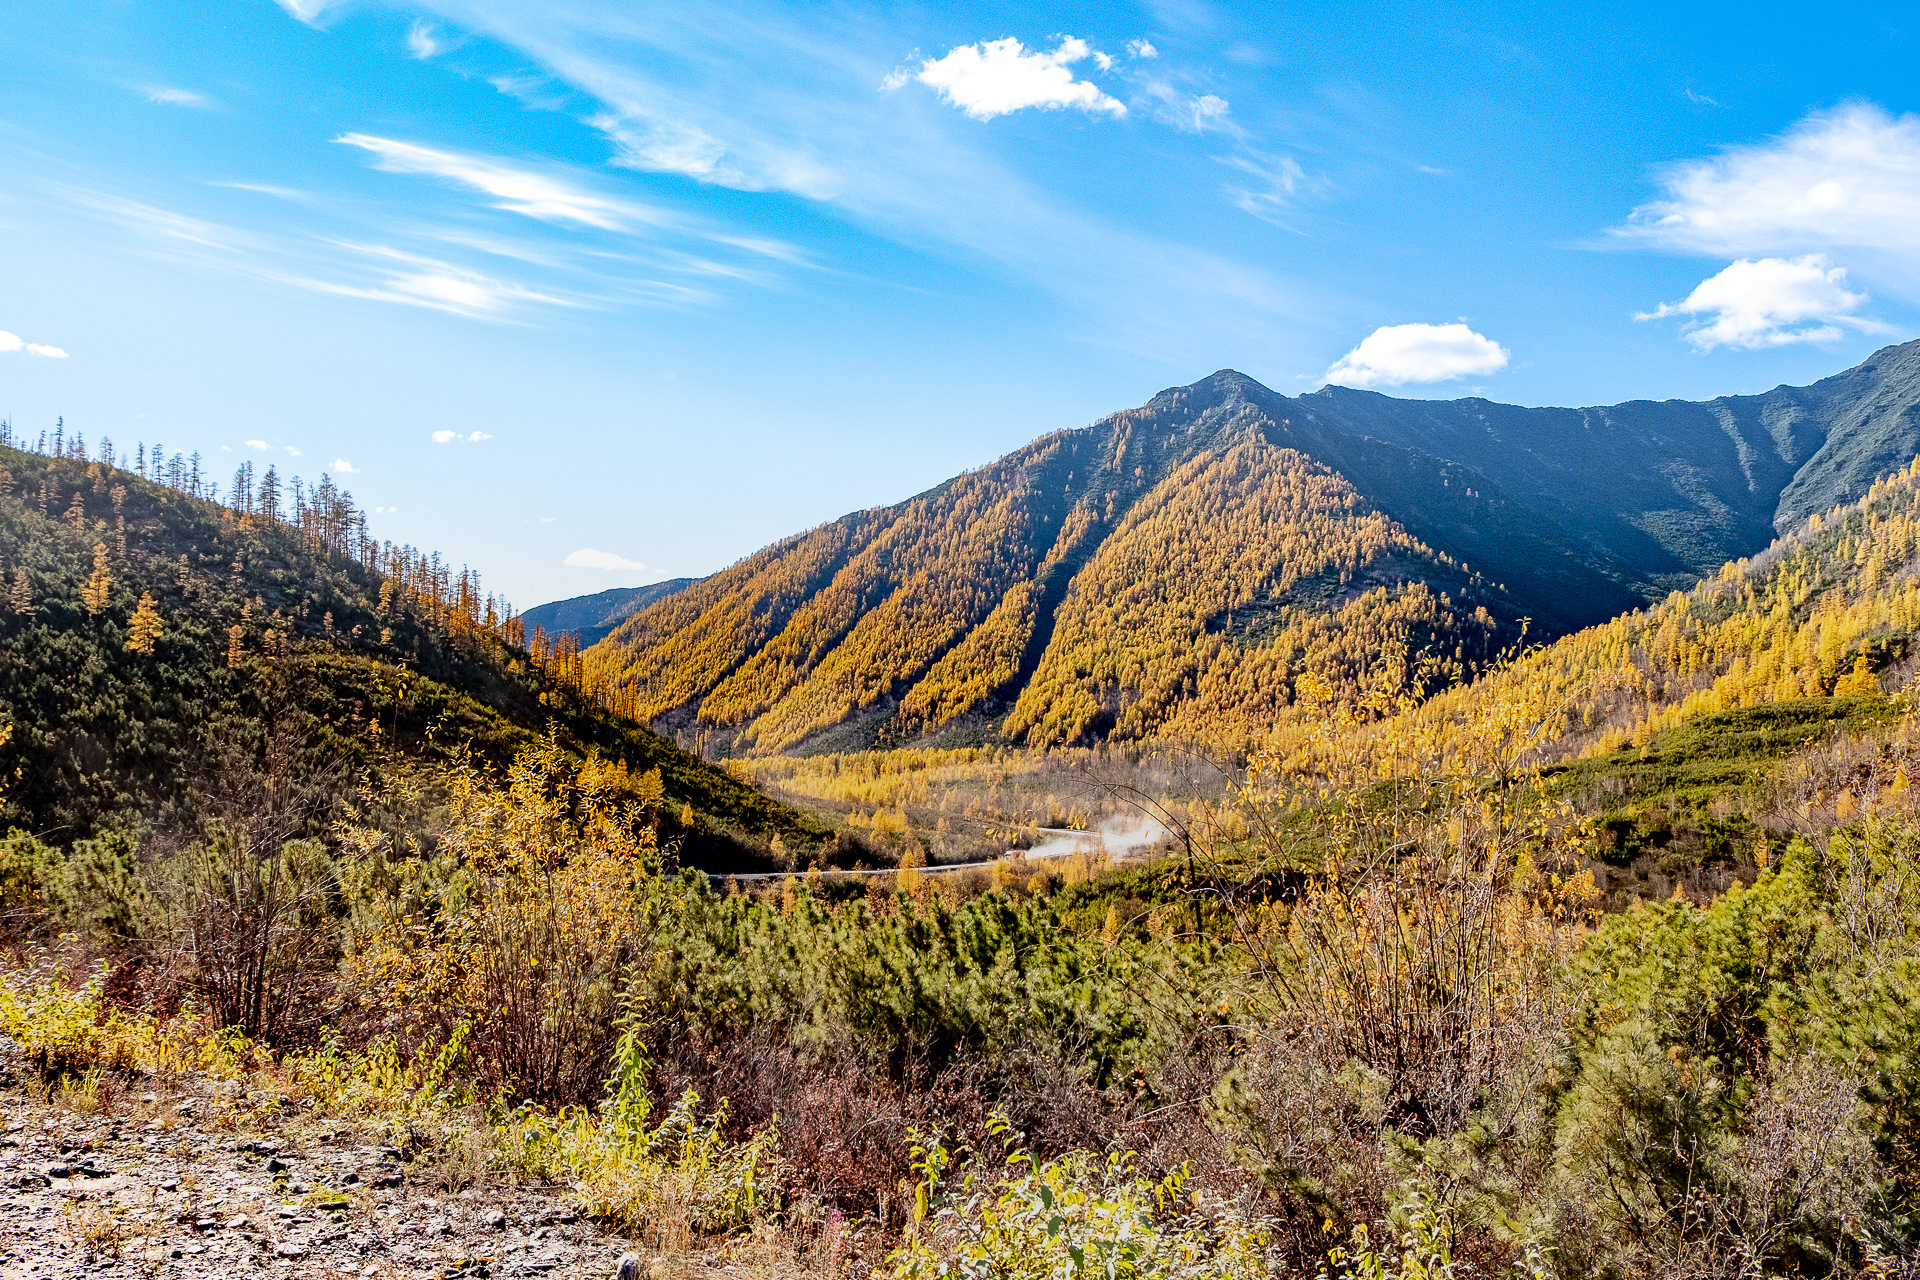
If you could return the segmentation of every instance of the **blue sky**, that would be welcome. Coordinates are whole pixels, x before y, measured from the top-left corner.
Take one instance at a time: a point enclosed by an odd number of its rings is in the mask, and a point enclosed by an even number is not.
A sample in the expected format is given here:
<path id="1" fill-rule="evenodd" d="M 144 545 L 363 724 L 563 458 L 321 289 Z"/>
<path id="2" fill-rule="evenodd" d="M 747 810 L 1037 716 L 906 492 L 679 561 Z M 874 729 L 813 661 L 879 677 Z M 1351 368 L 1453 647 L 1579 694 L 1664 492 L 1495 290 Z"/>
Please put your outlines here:
<path id="1" fill-rule="evenodd" d="M 1920 24 L 1911 5 L 1805 6 L 1384 4 L 905 5 L 454 0 L 415 5 L 297 0 L 10 4 L 0 35 L 10 79 L 0 104 L 0 411 L 29 433 L 53 425 L 205 455 L 223 475 L 246 457 L 351 487 L 381 535 L 439 549 L 525 604 L 673 575 L 707 573 L 778 537 L 863 506 L 894 501 L 1055 428 L 1078 426 L 1226 366 L 1293 394 L 1333 379 L 1401 395 L 1569 404 L 1722 394 L 1814 380 L 1920 331 Z"/>

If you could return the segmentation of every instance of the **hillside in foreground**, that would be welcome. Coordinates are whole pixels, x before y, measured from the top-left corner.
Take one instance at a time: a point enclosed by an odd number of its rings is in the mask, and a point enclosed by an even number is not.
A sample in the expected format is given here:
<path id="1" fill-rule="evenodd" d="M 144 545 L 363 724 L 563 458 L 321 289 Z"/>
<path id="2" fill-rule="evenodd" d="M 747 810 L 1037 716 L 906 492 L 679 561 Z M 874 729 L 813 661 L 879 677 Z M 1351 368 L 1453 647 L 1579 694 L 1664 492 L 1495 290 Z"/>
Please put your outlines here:
<path id="1" fill-rule="evenodd" d="M 583 657 L 584 682 L 629 715 L 714 749 L 749 755 L 846 750 L 886 744 L 1003 741 L 1032 746 L 1162 738 L 1252 741 L 1286 718 L 1306 687 L 1355 695 L 1381 662 L 1430 656 L 1470 673 L 1528 628 L 1534 640 L 1568 634 L 1684 590 L 1815 510 L 1853 499 L 1920 448 L 1920 343 L 1907 343 L 1813 386 L 1695 404 L 1635 402 L 1602 409 L 1525 409 L 1478 400 L 1415 402 L 1333 387 L 1290 399 L 1228 370 L 1080 430 L 1060 432 L 897 506 L 860 512 L 789 539 L 638 611 Z"/>
<path id="2" fill-rule="evenodd" d="M 0 447 L 0 785 L 0 827 L 19 825 L 63 846 L 110 829 L 192 831 L 247 778 L 265 771 L 299 779 L 304 829 L 319 829 L 339 817 L 326 797 L 406 775 L 412 762 L 464 752 L 500 767 L 528 742 L 553 731 L 575 757 L 600 759 L 604 776 L 655 808 L 666 834 L 684 839 L 688 856 L 737 859 L 746 844 L 808 837 L 797 816 L 670 744 L 591 705 L 566 680 L 566 654 L 529 652 L 523 626 L 468 573 L 420 552 L 371 541 L 349 498 L 325 479 L 309 490 L 245 475 L 225 504 L 208 499 L 211 486 L 181 474 L 178 458 L 153 481 L 62 444 L 59 457 Z"/>

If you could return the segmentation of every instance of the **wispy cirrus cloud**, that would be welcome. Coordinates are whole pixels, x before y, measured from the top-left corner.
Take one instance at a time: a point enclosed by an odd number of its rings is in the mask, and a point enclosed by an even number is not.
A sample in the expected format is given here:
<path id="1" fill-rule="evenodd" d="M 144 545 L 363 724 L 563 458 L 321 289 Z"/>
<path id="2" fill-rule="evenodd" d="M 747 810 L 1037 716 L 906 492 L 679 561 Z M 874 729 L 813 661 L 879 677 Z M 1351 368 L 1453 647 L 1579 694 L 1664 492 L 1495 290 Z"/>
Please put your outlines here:
<path id="1" fill-rule="evenodd" d="M 210 96 L 194 91 L 174 86 L 144 86 L 141 91 L 148 102 L 160 105 L 206 108 L 218 105 Z"/>
<path id="2" fill-rule="evenodd" d="M 338 136 L 337 142 L 363 149 L 375 157 L 375 166 L 387 172 L 435 177 L 494 197 L 494 207 L 549 222 L 568 223 L 610 231 L 623 231 L 639 224 L 656 224 L 666 221 L 665 214 L 636 202 L 597 193 L 553 175 L 482 156 L 358 133 Z"/>
<path id="3" fill-rule="evenodd" d="M 832 215 L 918 251 L 936 245 L 1060 299 L 1089 338 L 1171 361 L 1216 359 L 1222 344 L 1289 342 L 1313 327 L 1316 301 L 1265 265 L 1116 222 L 1009 164 L 996 150 L 998 130 L 984 130 L 937 94 L 873 92 L 896 64 L 894 37 L 853 40 L 763 0 L 637 8 L 602 0 L 580 0 L 536 15 L 508 0 L 427 0 L 439 18 L 524 56 L 545 77 L 597 105 L 566 107 L 609 138 L 612 164 L 741 190 L 798 196 Z M 1091 74 L 1096 63 L 1089 53 L 1066 69 Z M 980 97 L 979 111 L 1011 104 L 1012 98 Z M 930 59 L 914 59 L 905 85 Z M 1124 116 L 1097 109 L 1099 118 L 1119 122 Z M 874 10 L 874 23 L 894 21 Z"/>
<path id="4" fill-rule="evenodd" d="M 211 182 L 207 185 L 229 189 L 246 191 L 296 203 L 311 203 L 314 198 L 311 193 L 296 189 L 277 185 L 233 180 Z"/>
<path id="5" fill-rule="evenodd" d="M 1286 225 L 1289 214 L 1300 200 L 1321 195 L 1328 185 L 1324 180 L 1311 176 L 1292 156 L 1272 155 L 1249 148 L 1214 158 L 1243 176 L 1223 184 L 1222 189 L 1231 203 L 1245 212 L 1277 225 Z"/>
<path id="6" fill-rule="evenodd" d="M 332 7 L 334 0 L 276 0 L 280 7 L 297 20 L 308 25 L 317 25 L 324 12 Z"/>
<path id="7" fill-rule="evenodd" d="M 1920 114 L 1896 116 L 1873 104 L 1853 103 L 1833 110 L 1811 113 L 1779 137 L 1728 149 L 1718 156 L 1681 162 L 1659 171 L 1661 198 L 1636 208 L 1616 236 L 1679 252 L 1725 257 L 1803 252 L 1863 251 L 1898 267 L 1920 287 Z"/>

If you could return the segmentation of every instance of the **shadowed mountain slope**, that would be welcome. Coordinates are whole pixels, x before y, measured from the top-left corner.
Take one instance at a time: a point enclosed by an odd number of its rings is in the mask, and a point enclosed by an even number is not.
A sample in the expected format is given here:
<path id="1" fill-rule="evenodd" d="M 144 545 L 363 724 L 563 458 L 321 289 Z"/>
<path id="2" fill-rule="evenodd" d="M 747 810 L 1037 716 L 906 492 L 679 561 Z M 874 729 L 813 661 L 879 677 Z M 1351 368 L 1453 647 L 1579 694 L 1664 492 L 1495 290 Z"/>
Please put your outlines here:
<path id="1" fill-rule="evenodd" d="M 551 633 L 572 632 L 583 648 L 593 645 L 606 637 L 633 613 L 690 585 L 695 579 L 677 578 L 639 587 L 615 588 L 593 594 L 555 601 L 525 610 L 520 616 L 530 637 L 537 626 Z"/>
<path id="2" fill-rule="evenodd" d="M 1041 744 L 1179 735 L 1233 739 L 1263 731 L 1309 685 L 1357 691 L 1380 662 L 1472 665 L 1512 640 L 1527 617 L 1535 635 L 1568 633 L 1656 599 L 1771 541 L 1777 526 L 1864 492 L 1874 477 L 1920 452 L 1920 343 L 1906 343 L 1810 388 L 1780 388 L 1766 395 L 1582 409 L 1522 408 L 1476 399 L 1426 403 L 1333 387 L 1292 399 L 1228 370 L 1082 429 L 1057 433 L 896 506 L 860 512 L 783 541 L 636 613 L 586 656 L 587 683 L 631 714 L 762 754 L 972 734 Z"/>

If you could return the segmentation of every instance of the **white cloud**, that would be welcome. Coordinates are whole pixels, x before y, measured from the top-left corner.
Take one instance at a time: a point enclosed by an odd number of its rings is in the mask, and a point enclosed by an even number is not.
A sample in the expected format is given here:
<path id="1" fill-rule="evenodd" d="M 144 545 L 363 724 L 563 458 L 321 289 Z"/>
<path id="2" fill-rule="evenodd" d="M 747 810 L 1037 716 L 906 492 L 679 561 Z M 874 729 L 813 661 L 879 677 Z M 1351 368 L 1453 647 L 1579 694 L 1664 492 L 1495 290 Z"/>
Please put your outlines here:
<path id="1" fill-rule="evenodd" d="M 940 58 L 926 60 L 914 78 L 938 91 L 944 99 L 971 117 L 983 121 L 1030 107 L 1053 109 L 1067 107 L 1124 117 L 1127 107 L 1090 82 L 1075 79 L 1070 66 L 1093 55 L 1085 40 L 1064 35 L 1054 51 L 1027 50 L 1016 37 L 959 46 Z"/>
<path id="2" fill-rule="evenodd" d="M 1159 56 L 1158 50 L 1150 43 L 1143 39 L 1136 39 L 1128 42 L 1126 47 L 1132 56 L 1139 59 L 1153 59 Z"/>
<path id="3" fill-rule="evenodd" d="M 458 433 L 450 429 L 443 429 L 432 432 L 431 439 L 435 444 L 448 444 L 458 437 Z"/>
<path id="4" fill-rule="evenodd" d="M 377 157 L 376 166 L 388 172 L 439 177 L 498 198 L 495 207 L 549 222 L 568 222 L 611 231 L 624 230 L 633 223 L 654 223 L 662 220 L 658 213 L 636 204 L 596 194 L 552 176 L 509 165 L 492 158 L 452 152 L 359 133 L 347 133 L 335 141 L 362 148 Z"/>
<path id="5" fill-rule="evenodd" d="M 1793 258 L 1740 259 L 1698 285 L 1686 299 L 1634 316 L 1638 321 L 1678 316 L 1697 317 L 1684 328 L 1685 339 L 1702 351 L 1721 346 L 1752 349 L 1809 341 L 1830 341 L 1843 335 L 1837 324 L 1846 323 L 1868 330 L 1883 327 L 1852 315 L 1869 298 L 1846 288 L 1846 268 L 1834 266 L 1823 253 Z"/>
<path id="6" fill-rule="evenodd" d="M 271 447 L 266 441 L 257 439 L 250 439 L 243 442 L 245 447 L 258 451 L 268 451 Z"/>
<path id="7" fill-rule="evenodd" d="M 1273 156 L 1250 150 L 1244 150 L 1233 155 L 1214 157 L 1220 162 L 1249 176 L 1252 182 L 1228 182 L 1222 188 L 1231 203 L 1246 212 L 1267 221 L 1279 223 L 1282 212 L 1293 204 L 1298 196 L 1317 193 L 1326 186 L 1323 181 L 1310 178 L 1300 164 L 1290 156 Z"/>
<path id="8" fill-rule="evenodd" d="M 469 442 L 476 442 L 493 438 L 491 434 L 476 430 L 474 430 L 466 437 Z"/>
<path id="9" fill-rule="evenodd" d="M 1910 294 L 1920 294 L 1920 115 L 1895 116 L 1872 104 L 1857 103 L 1807 116 L 1781 136 L 1669 167 L 1659 175 L 1664 198 L 1637 208 L 1617 234 L 1669 249 L 1724 258 L 1779 256 L 1845 251 L 1848 259 L 1864 269 L 1869 265 Z"/>
<path id="10" fill-rule="evenodd" d="M 331 6 L 333 0 L 277 0 L 281 7 L 291 16 L 308 25 L 317 25 L 317 20 L 325 10 Z"/>
<path id="11" fill-rule="evenodd" d="M 440 52 L 441 47 L 435 35 L 435 28 L 431 25 L 416 20 L 409 30 L 406 41 L 409 53 L 416 59 L 428 59 Z"/>
<path id="12" fill-rule="evenodd" d="M 314 199 L 309 193 L 296 189 L 273 185 L 238 181 L 212 181 L 207 185 L 262 194 L 295 203 L 309 203 Z"/>
<path id="13" fill-rule="evenodd" d="M 1354 387 L 1395 386 L 1411 383 L 1432 383 L 1499 371 L 1509 363 L 1509 351 L 1462 323 L 1437 325 L 1415 323 L 1380 327 L 1338 361 L 1324 375 L 1325 382 Z"/>
<path id="14" fill-rule="evenodd" d="M 213 105 L 212 100 L 201 93 L 176 87 L 162 86 L 150 86 L 144 90 L 147 100 L 152 103 L 163 105 L 198 107 L 205 107 Z"/>
<path id="15" fill-rule="evenodd" d="M 360 469 L 353 466 L 347 459 L 336 457 L 333 466 L 334 471 L 345 474 L 360 474 Z"/>
<path id="16" fill-rule="evenodd" d="M 441 429 L 432 433 L 431 438 L 435 444 L 448 444 L 456 441 L 469 442 L 477 442 L 492 439 L 492 434 L 477 430 L 464 434 L 452 429 Z"/>
<path id="17" fill-rule="evenodd" d="M 295 447 L 291 446 L 284 446 L 286 452 L 292 457 L 297 458 L 303 456 L 302 451 Z"/>
<path id="18" fill-rule="evenodd" d="M 1198 363 L 1225 342 L 1295 344 L 1318 323 L 1324 304 L 1317 289 L 1215 243 L 1197 245 L 1182 234 L 1147 231 L 1095 212 L 1057 185 L 1057 174 L 1037 179 L 1011 166 L 994 149 L 998 141 L 959 111 L 905 109 L 873 90 L 894 62 L 871 63 L 804 11 L 762 0 L 637 7 L 614 0 L 572 0 L 564 6 L 531 7 L 508 0 L 432 0 L 426 8 L 512 48 L 554 82 L 601 104 L 590 123 L 606 132 L 616 149 L 615 164 L 674 173 L 744 191 L 780 191 L 819 201 L 869 231 L 918 248 L 936 242 L 1065 303 L 1088 339 L 1163 361 Z M 740 65 L 764 68 L 753 77 L 717 73 Z"/>
<path id="19" fill-rule="evenodd" d="M 44 358 L 65 360 L 69 358 L 69 353 L 61 348 L 45 344 L 26 342 L 18 336 L 10 332 L 0 331 L 0 353 L 19 351 L 24 349 L 29 354 Z"/>
<path id="20" fill-rule="evenodd" d="M 1227 100 L 1212 94 L 1187 97 L 1159 108 L 1155 113 L 1159 119 L 1185 132 L 1202 133 L 1209 130 L 1234 129 L 1228 118 L 1230 108 Z"/>
<path id="21" fill-rule="evenodd" d="M 567 566 L 614 571 L 645 571 L 647 567 L 639 562 L 626 559 L 616 554 L 591 548 L 583 548 L 567 555 L 564 562 Z"/>
<path id="22" fill-rule="evenodd" d="M 472 318 L 497 318 L 517 303 L 536 302 L 557 305 L 575 305 L 562 298 L 546 294 L 434 259 L 384 246 L 335 241 L 341 246 L 380 260 L 405 264 L 388 273 L 383 285 L 368 288 L 305 278 L 294 282 L 319 291 L 338 295 L 426 307 Z"/>
<path id="23" fill-rule="evenodd" d="M 724 144 L 697 126 L 686 122 L 659 118 L 634 119 L 610 113 L 603 113 L 588 120 L 588 124 L 606 134 L 620 149 L 615 164 L 648 171 L 678 173 L 705 179 L 720 177 L 721 161 L 727 150 Z"/>

